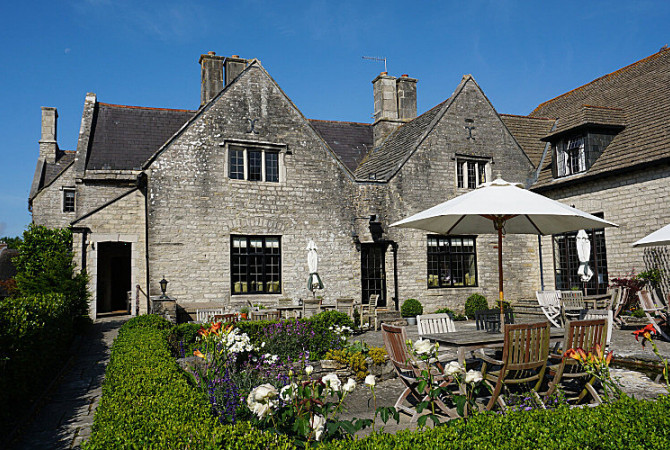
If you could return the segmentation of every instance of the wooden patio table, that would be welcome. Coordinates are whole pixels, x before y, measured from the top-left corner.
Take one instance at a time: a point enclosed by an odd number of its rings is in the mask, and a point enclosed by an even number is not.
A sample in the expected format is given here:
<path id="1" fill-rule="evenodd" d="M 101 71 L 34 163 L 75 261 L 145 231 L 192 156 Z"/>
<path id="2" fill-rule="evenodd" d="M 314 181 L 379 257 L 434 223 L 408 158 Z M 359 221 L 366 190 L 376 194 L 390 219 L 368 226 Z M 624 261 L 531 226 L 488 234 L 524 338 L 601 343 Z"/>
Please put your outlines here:
<path id="1" fill-rule="evenodd" d="M 301 314 L 303 307 L 302 305 L 289 305 L 285 306 L 278 306 L 274 307 L 274 309 L 279 310 L 282 318 L 290 318 L 296 311 L 299 313 L 295 314 L 299 317 Z"/>
<path id="2" fill-rule="evenodd" d="M 470 331 L 464 331 L 444 333 L 428 334 L 424 334 L 422 338 L 437 342 L 441 345 L 448 347 L 457 349 L 458 361 L 461 365 L 464 363 L 466 353 L 483 348 L 499 348 L 503 346 L 504 342 L 504 333 L 500 332 L 493 333 L 482 330 L 474 330 Z M 565 330 L 561 328 L 551 328 L 550 335 L 550 344 L 562 342 Z"/>

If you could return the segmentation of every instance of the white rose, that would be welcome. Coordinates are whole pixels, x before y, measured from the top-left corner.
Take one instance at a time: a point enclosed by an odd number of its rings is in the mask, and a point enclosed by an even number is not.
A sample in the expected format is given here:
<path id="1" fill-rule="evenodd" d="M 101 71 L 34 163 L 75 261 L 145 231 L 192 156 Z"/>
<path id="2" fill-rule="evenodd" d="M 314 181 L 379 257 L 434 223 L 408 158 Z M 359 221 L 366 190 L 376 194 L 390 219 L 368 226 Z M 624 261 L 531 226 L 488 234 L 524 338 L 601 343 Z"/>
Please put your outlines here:
<path id="1" fill-rule="evenodd" d="M 322 437 L 325 428 L 326 420 L 322 415 L 315 414 L 310 421 L 310 426 L 315 432 L 315 440 L 320 441 Z"/>
<path id="2" fill-rule="evenodd" d="M 444 373 L 445 375 L 450 376 L 457 375 L 455 374 L 461 373 L 465 370 L 464 369 L 459 363 L 455 361 L 451 361 L 445 368 Z"/>
<path id="3" fill-rule="evenodd" d="M 366 377 L 364 382 L 365 384 L 366 385 L 370 387 L 374 387 L 376 383 L 374 375 L 371 374 Z"/>
<path id="4" fill-rule="evenodd" d="M 297 385 L 294 383 L 290 383 L 292 384 L 287 385 L 280 389 L 279 396 L 284 402 L 288 402 L 292 401 L 295 396 L 297 392 Z"/>
<path id="5" fill-rule="evenodd" d="M 474 384 L 479 382 L 483 380 L 483 376 L 481 372 L 473 370 L 469 370 L 466 375 L 465 380 L 466 383 L 470 383 Z"/>
<path id="6" fill-rule="evenodd" d="M 305 372 L 307 376 L 310 376 L 312 373 L 314 369 L 313 366 L 309 365 L 308 365 L 306 366 L 305 367 Z"/>
<path id="7" fill-rule="evenodd" d="M 276 388 L 270 384 L 266 383 L 255 388 L 250 392 L 248 400 L 250 399 L 255 402 L 266 403 L 277 397 L 278 393 Z"/>
<path id="8" fill-rule="evenodd" d="M 251 402 L 253 403 L 248 404 L 249 408 L 254 414 L 258 416 L 259 419 L 262 419 L 268 415 L 271 409 L 271 404 L 265 403 Z"/>
<path id="9" fill-rule="evenodd" d="M 341 383 L 338 377 L 335 373 L 330 373 L 323 377 L 322 378 L 322 382 L 326 384 L 332 391 L 336 392 L 340 391 Z"/>
<path id="10" fill-rule="evenodd" d="M 433 351 L 434 346 L 429 340 L 419 339 L 414 344 L 414 348 L 416 352 L 418 355 L 429 354 Z"/>
<path id="11" fill-rule="evenodd" d="M 351 393 L 355 388 L 356 387 L 356 383 L 354 379 L 350 378 L 348 380 L 342 387 L 343 392 L 347 393 Z"/>

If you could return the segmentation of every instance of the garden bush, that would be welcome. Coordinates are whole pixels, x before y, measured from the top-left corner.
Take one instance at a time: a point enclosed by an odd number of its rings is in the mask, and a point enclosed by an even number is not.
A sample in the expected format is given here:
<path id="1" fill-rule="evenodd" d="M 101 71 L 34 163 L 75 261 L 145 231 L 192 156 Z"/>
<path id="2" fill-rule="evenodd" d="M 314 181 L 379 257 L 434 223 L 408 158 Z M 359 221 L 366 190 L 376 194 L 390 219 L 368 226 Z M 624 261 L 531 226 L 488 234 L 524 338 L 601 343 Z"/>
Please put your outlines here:
<path id="1" fill-rule="evenodd" d="M 102 400 L 96 411 L 91 438 L 83 444 L 84 449 L 133 448 L 226 448 L 237 449 L 294 448 L 291 443 L 283 437 L 255 430 L 247 423 L 239 423 L 234 426 L 222 426 L 212 414 L 208 400 L 203 392 L 189 384 L 186 376 L 180 369 L 169 350 L 164 324 L 157 320 L 143 316 L 129 326 L 124 325 L 114 343 L 103 386 Z"/>
<path id="2" fill-rule="evenodd" d="M 404 301 L 401 307 L 401 313 L 402 317 L 414 317 L 423 313 L 423 306 L 418 300 L 410 298 Z"/>
<path id="3" fill-rule="evenodd" d="M 452 320 L 457 321 L 462 321 L 466 320 L 466 316 L 462 314 L 455 313 L 454 311 L 449 308 L 440 308 L 433 313 L 438 314 L 447 314 L 451 316 Z"/>
<path id="4" fill-rule="evenodd" d="M 476 311 L 484 310 L 488 309 L 488 303 L 486 297 L 480 294 L 476 293 L 469 296 L 465 304 L 465 315 L 470 318 L 474 318 Z"/>
<path id="5" fill-rule="evenodd" d="M 455 420 L 436 428 L 424 431 L 400 431 L 395 434 L 378 433 L 356 441 L 340 441 L 319 446 L 325 449 L 399 449 L 435 448 L 500 449 L 533 448 L 563 449 L 578 448 L 601 449 L 641 448 L 648 449 L 664 449 L 670 447 L 670 416 L 667 412 L 670 407 L 670 397 L 666 396 L 656 401 L 639 401 L 628 398 L 611 405 L 592 408 L 575 408 L 561 407 L 555 410 L 540 410 L 513 412 L 503 415 L 495 413 L 473 415 L 468 421 Z"/>

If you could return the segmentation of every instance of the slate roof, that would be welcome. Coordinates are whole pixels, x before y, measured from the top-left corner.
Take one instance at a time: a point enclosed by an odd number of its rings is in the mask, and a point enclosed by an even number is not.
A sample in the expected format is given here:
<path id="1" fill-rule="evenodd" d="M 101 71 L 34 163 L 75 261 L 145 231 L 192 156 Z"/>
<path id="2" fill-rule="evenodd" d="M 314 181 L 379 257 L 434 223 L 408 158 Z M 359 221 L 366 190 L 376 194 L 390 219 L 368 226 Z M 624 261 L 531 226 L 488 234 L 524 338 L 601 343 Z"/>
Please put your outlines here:
<path id="1" fill-rule="evenodd" d="M 372 179 L 386 181 L 393 176 L 419 143 L 419 139 L 423 136 L 443 107 L 453 96 L 413 120 L 400 126 L 383 142 L 381 146 L 373 150 L 354 172 L 357 180 L 368 180 Z"/>
<path id="2" fill-rule="evenodd" d="M 87 169 L 126 170 L 139 170 L 144 162 L 189 120 L 194 115 L 196 111 L 187 110 L 152 108 L 98 103 L 91 134 L 91 139 Z"/>
<path id="3" fill-rule="evenodd" d="M 546 144 L 539 140 L 550 132 L 555 122 L 555 119 L 529 117 L 525 116 L 504 114 L 500 114 L 501 119 L 515 138 L 536 169 L 540 163 Z"/>
<path id="4" fill-rule="evenodd" d="M 322 138 L 330 147 L 350 171 L 354 172 L 362 160 L 373 146 L 373 128 L 371 124 L 348 122 L 329 121 L 310 119 L 308 120 Z"/>
<path id="5" fill-rule="evenodd" d="M 535 117 L 559 118 L 559 124 L 563 121 L 568 122 L 566 126 L 577 125 L 581 117 L 582 122 L 589 120 L 624 122 L 625 128 L 617 134 L 593 165 L 584 173 L 553 180 L 550 165 L 543 167 L 534 188 L 548 188 L 570 182 L 634 167 L 670 157 L 670 133 L 668 128 L 670 123 L 670 50 L 663 49 L 657 53 L 541 104 L 529 115 Z"/>
<path id="6" fill-rule="evenodd" d="M 76 151 L 68 151 L 58 150 L 58 159 L 55 164 L 46 163 L 44 169 L 43 175 L 43 179 L 41 185 L 45 186 L 49 184 L 63 172 L 74 160 L 76 155 Z"/>

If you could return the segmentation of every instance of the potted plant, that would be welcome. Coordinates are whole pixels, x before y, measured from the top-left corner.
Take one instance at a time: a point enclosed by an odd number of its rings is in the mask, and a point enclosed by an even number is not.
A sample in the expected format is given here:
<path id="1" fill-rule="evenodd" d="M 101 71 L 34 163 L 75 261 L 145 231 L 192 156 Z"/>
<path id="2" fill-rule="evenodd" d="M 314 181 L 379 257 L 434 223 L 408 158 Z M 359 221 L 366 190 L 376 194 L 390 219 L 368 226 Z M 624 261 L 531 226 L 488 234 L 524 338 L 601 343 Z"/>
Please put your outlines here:
<path id="1" fill-rule="evenodd" d="M 402 303 L 401 309 L 401 313 L 402 317 L 406 319 L 409 325 L 416 325 L 416 316 L 423 314 L 423 305 L 417 300 L 411 298 Z"/>
<path id="2" fill-rule="evenodd" d="M 249 310 L 250 310 L 248 306 L 243 306 L 245 307 L 240 308 L 240 313 L 241 319 L 246 320 L 248 317 Z"/>

